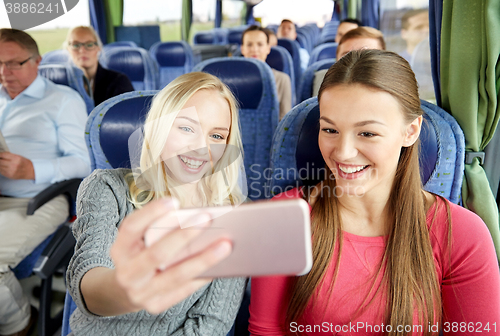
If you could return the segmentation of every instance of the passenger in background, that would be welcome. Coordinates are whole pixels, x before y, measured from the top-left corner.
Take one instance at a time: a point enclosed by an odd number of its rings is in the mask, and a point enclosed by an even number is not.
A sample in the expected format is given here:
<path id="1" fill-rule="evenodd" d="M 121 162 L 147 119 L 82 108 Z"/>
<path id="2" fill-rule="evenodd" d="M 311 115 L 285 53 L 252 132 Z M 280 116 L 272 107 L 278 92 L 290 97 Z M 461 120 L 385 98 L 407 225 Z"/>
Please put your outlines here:
<path id="1" fill-rule="evenodd" d="M 341 21 L 337 29 L 335 40 L 336 43 L 340 43 L 340 41 L 345 34 L 349 31 L 357 28 L 358 27 L 362 26 L 361 22 L 360 21 L 356 19 L 352 19 L 348 18 Z"/>
<path id="2" fill-rule="evenodd" d="M 57 85 L 38 74 L 38 66 L 41 60 L 37 45 L 31 36 L 21 30 L 11 29 L 0 29 L 0 130 L 8 147 L 0 151 L 0 335 L 26 335 L 36 320 L 36 312 L 30 305 L 11 269 L 15 267 L 68 218 L 69 208 L 66 198 L 60 195 L 39 208 L 32 216 L 26 216 L 28 204 L 31 198 L 53 183 L 68 179 L 85 177 L 90 171 L 90 160 L 84 138 L 84 133 L 87 117 L 86 106 L 80 95 L 69 87 Z"/>
<path id="3" fill-rule="evenodd" d="M 190 255 L 179 262 L 178 256 L 188 250 L 190 242 L 202 232 L 211 218 L 200 210 L 185 222 L 168 220 L 168 213 L 179 207 L 197 207 L 241 204 L 245 198 L 238 184 L 243 152 L 236 103 L 231 91 L 216 77 L 199 71 L 178 76 L 154 97 L 143 128 L 143 143 L 137 144 L 141 149 L 140 166 L 129 169 L 97 170 L 84 181 L 79 189 L 77 207 L 78 218 L 73 227 L 77 245 L 67 272 L 68 290 L 78 306 L 70 320 L 71 329 L 77 335 L 127 335 L 131 336 L 156 335 L 226 335 L 231 328 L 241 302 L 246 282 L 245 278 L 206 279 L 197 277 L 231 253 L 231 244 L 225 240 L 218 241 L 194 256 Z M 145 247 L 145 232 L 152 224 L 161 224 L 152 231 L 158 241 Z M 198 228 L 181 230 L 180 228 L 199 224 Z"/>
<path id="4" fill-rule="evenodd" d="M 276 34 L 271 29 L 265 28 L 264 29 L 267 33 L 269 37 L 269 43 L 271 47 L 279 45 L 278 44 L 278 40 Z"/>
<path id="5" fill-rule="evenodd" d="M 243 33 L 242 37 L 241 52 L 244 57 L 258 59 L 264 63 L 271 50 L 269 42 L 269 35 L 265 29 L 254 25 L 246 29 Z M 280 120 L 288 112 L 291 110 L 292 99 L 291 82 L 290 77 L 286 74 L 280 71 L 271 68 L 275 79 L 278 95 L 278 99 L 280 107 Z"/>
<path id="6" fill-rule="evenodd" d="M 341 39 L 336 52 L 336 59 L 338 60 L 352 50 L 371 49 L 386 50 L 386 45 L 382 32 L 372 27 L 359 27 L 347 32 Z M 313 96 L 317 96 L 320 87 L 324 77 L 328 70 L 320 70 L 316 72 L 313 84 Z"/>
<path id="7" fill-rule="evenodd" d="M 411 64 L 412 58 L 413 53 L 418 44 L 427 38 L 429 34 L 429 15 L 427 9 L 420 9 L 416 10 L 410 10 L 406 12 L 403 16 L 401 20 L 401 35 L 402 39 L 406 41 L 406 49 L 399 54 L 404 58 Z"/>
<path id="8" fill-rule="evenodd" d="M 396 53 L 377 50 L 359 50 L 348 53 L 329 69 L 319 92 L 319 136 L 309 141 L 317 141 L 328 170 L 324 180 L 312 188 L 294 189 L 279 194 L 276 199 L 302 198 L 310 203 L 314 265 L 309 273 L 299 277 L 264 277 L 252 279 L 249 332 L 253 335 L 324 334 L 363 335 L 441 335 L 470 335 L 475 333 L 464 327 L 472 321 L 479 326 L 498 324 L 500 320 L 500 273 L 491 235 L 481 218 L 467 209 L 422 189 L 419 164 L 419 139 L 423 118 L 417 83 L 409 64 Z"/>
<path id="9" fill-rule="evenodd" d="M 278 29 L 277 34 L 277 38 L 286 38 L 295 41 L 297 37 L 296 28 L 294 23 L 291 20 L 283 19 Z M 300 46 L 299 51 L 300 60 L 302 71 L 305 71 L 308 65 L 310 56 L 307 50 L 301 47 Z"/>
<path id="10" fill-rule="evenodd" d="M 93 28 L 88 26 L 79 26 L 69 30 L 65 43 L 65 45 L 75 65 L 81 69 L 90 82 L 90 87 L 86 88 L 88 92 L 93 98 L 95 106 L 110 98 L 126 92 L 134 91 L 131 81 L 126 75 L 115 71 L 103 68 L 99 63 L 98 57 L 102 47 L 102 43 Z"/>

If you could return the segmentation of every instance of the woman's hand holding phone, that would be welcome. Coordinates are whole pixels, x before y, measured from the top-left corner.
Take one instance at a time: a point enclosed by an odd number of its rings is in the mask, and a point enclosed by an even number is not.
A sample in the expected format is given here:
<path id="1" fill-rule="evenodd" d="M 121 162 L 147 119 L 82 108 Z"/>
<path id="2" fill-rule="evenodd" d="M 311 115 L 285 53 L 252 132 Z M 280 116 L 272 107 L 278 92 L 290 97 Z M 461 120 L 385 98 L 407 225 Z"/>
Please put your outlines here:
<path id="1" fill-rule="evenodd" d="M 168 218 L 167 214 L 178 207 L 177 201 L 169 198 L 151 202 L 141 209 L 126 217 L 120 225 L 117 238 L 111 249 L 110 253 L 115 265 L 114 276 L 117 284 L 124 293 L 129 306 L 127 310 L 136 311 L 144 309 L 153 314 L 159 313 L 171 307 L 185 298 L 210 281 L 212 279 L 197 279 L 198 276 L 231 254 L 231 243 L 226 240 L 219 240 L 202 251 L 164 268 L 165 264 L 175 260 L 177 255 L 194 239 L 204 231 L 203 229 L 193 230 L 183 230 L 179 227 L 170 227 L 159 240 L 150 246 L 146 247 L 143 237 L 150 226 Z M 210 227 L 211 219 L 209 215 L 200 211 L 191 218 L 197 222 L 205 222 L 198 227 Z"/>

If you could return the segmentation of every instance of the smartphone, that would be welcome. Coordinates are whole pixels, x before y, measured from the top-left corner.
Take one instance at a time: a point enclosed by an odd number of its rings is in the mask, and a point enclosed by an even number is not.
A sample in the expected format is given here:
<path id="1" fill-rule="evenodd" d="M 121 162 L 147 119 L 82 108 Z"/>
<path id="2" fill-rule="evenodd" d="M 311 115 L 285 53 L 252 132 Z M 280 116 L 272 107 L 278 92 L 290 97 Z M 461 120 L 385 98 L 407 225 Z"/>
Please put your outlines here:
<path id="1" fill-rule="evenodd" d="M 151 245 L 172 229 L 172 225 L 177 225 L 186 230 L 200 230 L 199 223 L 186 223 L 186 219 L 192 217 L 194 211 L 204 211 L 212 216 L 212 225 L 190 243 L 170 265 L 202 250 L 221 238 L 226 238 L 232 241 L 233 248 L 231 255 L 198 277 L 224 277 L 284 275 L 303 275 L 310 271 L 312 264 L 311 233 L 310 226 L 310 213 L 308 203 L 301 199 L 279 201 L 261 201 L 242 204 L 234 208 L 230 206 L 210 207 L 199 209 L 180 209 L 169 213 L 170 219 L 159 224 L 153 224 L 147 231 L 145 235 L 146 246 Z"/>

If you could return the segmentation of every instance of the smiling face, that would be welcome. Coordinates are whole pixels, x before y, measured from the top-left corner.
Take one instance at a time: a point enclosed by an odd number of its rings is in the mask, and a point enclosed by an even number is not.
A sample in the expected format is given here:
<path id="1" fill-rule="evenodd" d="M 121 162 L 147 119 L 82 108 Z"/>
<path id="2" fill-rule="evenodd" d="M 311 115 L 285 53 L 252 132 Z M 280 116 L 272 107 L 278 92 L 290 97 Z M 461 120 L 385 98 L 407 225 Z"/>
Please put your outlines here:
<path id="1" fill-rule="evenodd" d="M 257 30 L 253 31 L 249 31 L 244 34 L 242 43 L 241 48 L 241 52 L 244 57 L 258 59 L 264 62 L 269 54 L 271 49 L 267 39 L 267 36 L 264 32 Z"/>
<path id="2" fill-rule="evenodd" d="M 98 47 L 96 39 L 90 31 L 85 29 L 75 29 L 72 33 L 68 42 L 68 50 L 75 65 L 83 69 L 89 69 L 93 67 L 97 66 L 98 58 L 98 54 L 100 50 L 99 45 Z M 73 44 L 88 44 L 91 43 L 95 43 L 94 47 L 88 50 L 82 45 L 77 49 L 72 47 Z"/>
<path id="3" fill-rule="evenodd" d="M 18 69 L 8 69 L 5 64 L 0 65 L 0 84 L 4 87 L 11 98 L 13 99 L 28 87 L 36 78 L 38 74 L 38 66 L 41 60 L 41 56 L 35 56 L 26 49 L 14 42 L 0 42 L 0 62 L 5 63 L 21 63 L 27 61 Z"/>
<path id="4" fill-rule="evenodd" d="M 358 84 L 336 86 L 325 90 L 322 94 L 320 102 L 320 122 L 319 145 L 321 152 L 326 163 L 335 176 L 337 185 L 343 194 L 360 196 L 368 194 L 379 195 L 387 194 L 392 186 L 402 147 L 411 145 L 417 140 L 420 130 L 421 116 L 409 124 L 405 123 L 400 105 L 397 100 L 388 93 L 383 91 L 371 89 Z"/>
<path id="5" fill-rule="evenodd" d="M 216 92 L 211 90 L 200 90 L 193 95 L 178 114 L 174 121 L 161 155 L 166 167 L 168 175 L 178 183 L 183 184 L 198 182 L 204 175 L 211 172 L 224 153 L 226 143 L 229 136 L 231 121 L 229 103 Z"/>

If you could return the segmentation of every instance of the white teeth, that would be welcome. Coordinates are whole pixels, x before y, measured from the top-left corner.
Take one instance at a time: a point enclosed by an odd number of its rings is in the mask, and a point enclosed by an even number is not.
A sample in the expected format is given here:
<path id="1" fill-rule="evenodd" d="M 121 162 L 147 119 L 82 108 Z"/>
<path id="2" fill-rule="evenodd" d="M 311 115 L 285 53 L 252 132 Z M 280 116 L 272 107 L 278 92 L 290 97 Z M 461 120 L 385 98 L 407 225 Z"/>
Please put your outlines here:
<path id="1" fill-rule="evenodd" d="M 203 163 L 204 161 L 195 160 L 187 158 L 183 156 L 179 156 L 182 161 L 190 168 L 195 169 L 199 168 Z"/>
<path id="2" fill-rule="evenodd" d="M 340 170 L 345 173 L 354 173 L 360 171 L 366 167 L 368 166 L 358 166 L 354 167 L 350 166 L 348 167 L 344 167 L 340 165 L 339 166 Z"/>

